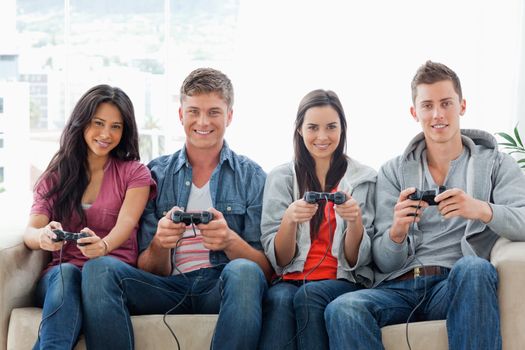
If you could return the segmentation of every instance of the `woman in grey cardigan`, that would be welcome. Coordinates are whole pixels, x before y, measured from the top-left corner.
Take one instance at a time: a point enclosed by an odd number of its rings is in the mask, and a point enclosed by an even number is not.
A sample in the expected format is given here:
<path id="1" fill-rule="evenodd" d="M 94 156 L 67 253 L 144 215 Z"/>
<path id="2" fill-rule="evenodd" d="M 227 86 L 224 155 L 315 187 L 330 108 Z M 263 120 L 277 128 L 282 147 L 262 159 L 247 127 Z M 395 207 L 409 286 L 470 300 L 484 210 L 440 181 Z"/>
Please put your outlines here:
<path id="1" fill-rule="evenodd" d="M 263 307 L 263 326 L 260 343 L 260 349 L 319 349 L 328 348 L 328 338 L 324 321 L 324 310 L 327 304 L 341 294 L 371 285 L 373 274 L 368 266 L 371 261 L 370 236 L 373 232 L 374 198 L 376 171 L 346 157 L 346 119 L 341 103 L 333 91 L 315 90 L 306 95 L 300 103 L 295 124 L 294 137 L 295 161 L 276 167 L 267 177 L 264 194 L 261 224 L 262 235 L 261 240 L 267 256 L 278 276 L 268 291 Z M 310 198 L 304 197 L 306 192 L 310 192 Z"/>

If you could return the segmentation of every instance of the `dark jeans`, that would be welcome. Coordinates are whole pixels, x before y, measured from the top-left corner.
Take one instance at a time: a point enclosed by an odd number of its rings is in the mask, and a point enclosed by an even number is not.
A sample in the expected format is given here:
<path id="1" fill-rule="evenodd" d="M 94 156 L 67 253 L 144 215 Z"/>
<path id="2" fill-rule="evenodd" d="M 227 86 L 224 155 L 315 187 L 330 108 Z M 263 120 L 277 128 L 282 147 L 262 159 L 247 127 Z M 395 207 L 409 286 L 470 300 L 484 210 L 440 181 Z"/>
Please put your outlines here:
<path id="1" fill-rule="evenodd" d="M 290 281 L 278 283 L 269 288 L 263 303 L 263 325 L 259 348 L 265 350 L 298 349 L 328 349 L 328 337 L 325 325 L 324 316 L 325 307 L 334 299 L 345 293 L 360 289 L 359 285 L 343 280 L 324 280 L 320 281 L 310 281 L 303 285 L 302 281 Z"/>
<path id="2" fill-rule="evenodd" d="M 109 256 L 88 261 L 84 267 L 82 291 L 84 300 L 93 301 L 84 303 L 84 324 L 87 346 L 91 349 L 133 349 L 134 341 L 130 315 L 155 314 L 163 314 L 181 302 L 189 289 L 190 295 L 171 313 L 180 314 L 196 313 L 201 314 L 219 314 L 218 320 L 212 342 L 212 349 L 255 349 L 259 339 L 262 315 L 261 307 L 263 296 L 267 288 L 267 283 L 260 267 L 254 262 L 244 259 L 236 259 L 221 267 L 202 269 L 181 275 L 162 277 L 137 269 Z"/>
<path id="3" fill-rule="evenodd" d="M 501 340 L 497 294 L 497 286 L 498 282 L 496 270 L 487 260 L 476 257 L 464 257 L 455 264 L 449 274 L 422 277 L 412 280 L 398 281 L 394 280 L 383 283 L 375 289 L 367 289 L 343 295 L 328 305 L 325 315 L 330 342 L 330 349 L 347 349 L 368 350 L 383 349 L 381 338 L 381 327 L 393 324 L 405 323 L 414 307 L 425 297 L 413 320 L 447 320 L 448 343 L 451 350 L 496 350 L 501 349 Z"/>
<path id="4" fill-rule="evenodd" d="M 36 299 L 38 306 L 43 307 L 40 335 L 33 349 L 72 349 L 76 343 L 82 326 L 81 279 L 81 270 L 72 264 L 67 263 L 63 263 L 52 268 L 45 273 L 37 284 L 36 291 Z"/>

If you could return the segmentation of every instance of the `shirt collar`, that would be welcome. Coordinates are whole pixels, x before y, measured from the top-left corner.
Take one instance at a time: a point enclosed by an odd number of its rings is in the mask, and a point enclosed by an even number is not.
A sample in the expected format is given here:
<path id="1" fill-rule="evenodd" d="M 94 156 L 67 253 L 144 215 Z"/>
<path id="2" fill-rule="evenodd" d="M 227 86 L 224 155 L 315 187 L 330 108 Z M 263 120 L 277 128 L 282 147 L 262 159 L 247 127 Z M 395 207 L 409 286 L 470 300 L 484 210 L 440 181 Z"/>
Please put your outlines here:
<path id="1" fill-rule="evenodd" d="M 184 165 L 190 169 L 191 165 L 188 160 L 185 143 L 183 147 L 179 152 L 175 154 L 176 158 L 174 161 L 174 173 L 178 172 Z M 225 139 L 223 142 L 223 146 L 220 153 L 219 167 L 225 162 L 230 166 L 232 170 L 234 170 L 233 153 L 227 143 Z"/>

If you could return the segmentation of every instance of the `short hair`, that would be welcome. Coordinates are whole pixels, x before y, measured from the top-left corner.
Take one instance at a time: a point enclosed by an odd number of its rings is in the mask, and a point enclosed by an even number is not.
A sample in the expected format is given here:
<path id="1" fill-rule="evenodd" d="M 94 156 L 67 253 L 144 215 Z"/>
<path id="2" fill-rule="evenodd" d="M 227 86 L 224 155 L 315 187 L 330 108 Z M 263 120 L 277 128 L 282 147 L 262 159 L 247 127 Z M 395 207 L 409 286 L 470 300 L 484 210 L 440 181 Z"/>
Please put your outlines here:
<path id="1" fill-rule="evenodd" d="M 184 96 L 192 96 L 202 94 L 217 93 L 219 97 L 225 101 L 229 109 L 233 107 L 234 97 L 233 87 L 229 78 L 224 73 L 212 68 L 198 68 L 190 73 L 183 82 L 180 91 L 180 102 L 182 103 Z"/>
<path id="2" fill-rule="evenodd" d="M 420 66 L 412 80 L 411 87 L 413 104 L 417 96 L 417 86 L 421 84 L 431 84 L 442 81 L 446 80 L 450 80 L 453 84 L 454 90 L 458 94 L 460 101 L 462 98 L 462 92 L 460 80 L 455 72 L 444 64 L 433 62 L 429 60 L 424 64 Z"/>

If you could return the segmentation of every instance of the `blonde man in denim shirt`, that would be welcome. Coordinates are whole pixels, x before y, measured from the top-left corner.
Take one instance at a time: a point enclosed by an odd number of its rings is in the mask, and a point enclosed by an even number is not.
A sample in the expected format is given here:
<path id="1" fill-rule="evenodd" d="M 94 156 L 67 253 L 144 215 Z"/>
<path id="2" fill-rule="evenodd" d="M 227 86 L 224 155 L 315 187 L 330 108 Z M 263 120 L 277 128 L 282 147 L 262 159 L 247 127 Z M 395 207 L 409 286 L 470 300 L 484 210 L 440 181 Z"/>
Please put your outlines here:
<path id="1" fill-rule="evenodd" d="M 185 147 L 174 154 L 157 158 L 148 165 L 158 185 L 158 197 L 149 202 L 141 218 L 139 245 L 138 270 L 109 257 L 95 260 L 83 271 L 100 277 L 97 286 L 83 286 L 83 292 L 88 295 L 87 300 L 95 300 L 85 311 L 87 327 L 86 336 L 88 348 L 99 349 L 132 349 L 134 345 L 130 314 L 163 314 L 181 303 L 169 313 L 184 314 L 192 313 L 201 314 L 220 313 L 212 343 L 213 349 L 253 349 L 257 346 L 261 325 L 261 302 L 267 287 L 266 277 L 270 276 L 271 268 L 262 250 L 260 239 L 260 224 L 263 188 L 266 176 L 262 168 L 249 159 L 233 152 L 224 140 L 224 134 L 232 119 L 233 87 L 227 76 L 217 70 L 205 68 L 193 71 L 185 80 L 181 88 L 181 104 L 179 116 L 186 135 Z M 177 210 L 188 212 L 210 211 L 213 215 L 211 222 L 185 226 L 185 222 L 175 223 L 172 219 L 172 213 Z"/>

